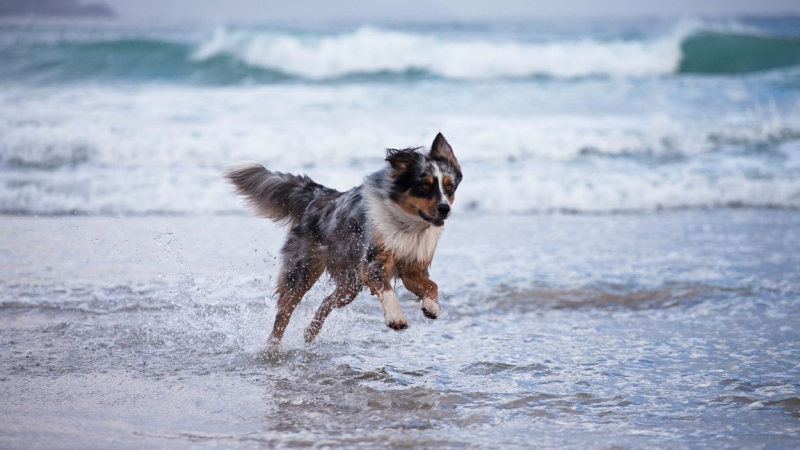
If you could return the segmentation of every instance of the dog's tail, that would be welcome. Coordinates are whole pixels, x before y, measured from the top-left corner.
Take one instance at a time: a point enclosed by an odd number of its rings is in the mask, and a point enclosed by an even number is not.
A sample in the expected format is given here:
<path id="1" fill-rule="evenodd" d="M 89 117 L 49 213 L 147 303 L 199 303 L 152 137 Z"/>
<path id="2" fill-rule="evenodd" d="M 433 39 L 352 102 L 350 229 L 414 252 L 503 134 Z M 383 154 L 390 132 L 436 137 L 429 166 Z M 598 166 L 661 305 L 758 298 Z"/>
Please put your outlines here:
<path id="1" fill-rule="evenodd" d="M 305 175 L 295 175 L 269 171 L 260 164 L 253 162 L 245 162 L 226 169 L 224 175 L 236 188 L 237 193 L 243 195 L 256 214 L 284 224 L 290 224 L 297 220 L 313 200 L 336 191 L 318 184 Z"/>

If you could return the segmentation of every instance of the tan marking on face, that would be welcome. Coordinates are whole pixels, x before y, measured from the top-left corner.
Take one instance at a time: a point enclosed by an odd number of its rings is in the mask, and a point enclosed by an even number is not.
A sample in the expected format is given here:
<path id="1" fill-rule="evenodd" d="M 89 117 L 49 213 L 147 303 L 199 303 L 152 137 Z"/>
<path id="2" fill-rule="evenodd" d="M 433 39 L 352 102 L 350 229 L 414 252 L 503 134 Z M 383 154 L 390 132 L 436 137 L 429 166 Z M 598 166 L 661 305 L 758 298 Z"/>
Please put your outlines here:
<path id="1" fill-rule="evenodd" d="M 443 195 L 447 195 L 451 204 L 455 201 L 455 190 L 456 186 L 454 181 L 450 175 L 443 175 L 443 181 L 442 185 L 444 189 Z M 448 192 L 447 187 L 448 185 L 452 186 L 452 191 Z"/>
<path id="2" fill-rule="evenodd" d="M 432 218 L 436 216 L 437 212 L 436 208 L 438 203 L 436 198 L 423 198 L 411 196 L 407 191 L 399 196 L 396 202 L 405 212 L 415 217 L 419 217 L 419 211 L 421 211 L 427 216 Z"/>

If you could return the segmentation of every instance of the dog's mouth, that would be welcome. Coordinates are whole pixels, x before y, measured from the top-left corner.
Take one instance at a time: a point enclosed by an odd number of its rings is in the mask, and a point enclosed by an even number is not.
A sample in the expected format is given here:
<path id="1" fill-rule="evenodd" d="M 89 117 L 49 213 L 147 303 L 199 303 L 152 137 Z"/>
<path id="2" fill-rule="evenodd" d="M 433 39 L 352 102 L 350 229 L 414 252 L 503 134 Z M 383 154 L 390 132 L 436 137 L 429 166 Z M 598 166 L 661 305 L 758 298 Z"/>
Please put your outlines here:
<path id="1" fill-rule="evenodd" d="M 432 218 L 424 214 L 420 209 L 419 213 L 420 217 L 424 219 L 426 221 L 438 227 L 443 226 L 445 222 L 445 218 Z"/>

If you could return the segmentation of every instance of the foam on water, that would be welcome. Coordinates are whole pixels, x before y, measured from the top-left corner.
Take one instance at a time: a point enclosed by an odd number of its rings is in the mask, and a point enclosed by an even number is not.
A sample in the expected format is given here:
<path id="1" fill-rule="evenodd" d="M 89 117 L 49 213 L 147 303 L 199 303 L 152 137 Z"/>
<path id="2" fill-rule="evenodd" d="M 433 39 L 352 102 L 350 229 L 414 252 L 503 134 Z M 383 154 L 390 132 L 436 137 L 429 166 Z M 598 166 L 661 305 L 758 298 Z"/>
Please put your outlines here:
<path id="1" fill-rule="evenodd" d="M 455 145 L 467 179 L 459 191 L 457 206 L 485 211 L 586 211 L 651 210 L 661 208 L 739 206 L 800 207 L 800 146 L 800 119 L 791 96 L 780 103 L 752 103 L 744 85 L 734 84 L 719 93 L 730 107 L 720 116 L 716 105 L 668 104 L 659 113 L 627 107 L 595 116 L 595 110 L 622 104 L 642 94 L 648 103 L 659 102 L 663 95 L 697 96 L 709 89 L 706 84 L 646 85 L 614 89 L 614 82 L 597 82 L 598 86 L 539 86 L 479 89 L 475 92 L 432 84 L 403 89 L 382 86 L 320 87 L 203 88 L 145 87 L 122 92 L 107 88 L 35 89 L 3 93 L 0 102 L 8 106 L 0 114 L 0 210 L 9 213 L 39 214 L 78 213 L 224 213 L 242 209 L 220 176 L 222 168 L 240 160 L 256 160 L 275 170 L 306 173 L 319 182 L 341 190 L 360 184 L 363 176 L 382 167 L 383 148 L 427 145 L 435 131 L 442 130 Z M 596 103 L 582 111 L 569 105 L 585 90 Z"/>
<path id="2" fill-rule="evenodd" d="M 564 79 L 597 76 L 618 78 L 702 73 L 731 75 L 796 66 L 800 63 L 797 53 L 800 43 L 796 36 L 777 36 L 734 22 L 692 21 L 684 20 L 667 27 L 655 26 L 653 30 L 618 31 L 607 35 L 583 34 L 567 35 L 524 32 L 520 35 L 496 36 L 477 27 L 475 32 L 453 33 L 444 25 L 440 34 L 433 29 L 364 26 L 360 28 L 322 31 L 221 27 L 210 33 L 176 32 L 145 28 L 139 30 L 122 27 L 120 31 L 100 27 L 95 31 L 80 27 L 14 26 L 0 23 L 0 80 L 17 82 L 50 83 L 79 82 L 89 80 L 163 80 L 180 83 L 219 84 L 306 82 L 341 80 L 356 82 L 367 80 L 387 82 L 433 78 L 452 80 L 529 79 L 538 77 Z"/>
<path id="3" fill-rule="evenodd" d="M 564 78 L 599 75 L 620 77 L 682 73 L 739 73 L 799 65 L 800 40 L 752 35 L 735 26 L 726 32 L 718 27 L 684 20 L 665 35 L 646 39 L 619 39 L 603 41 L 589 38 L 548 42 L 505 42 L 474 40 L 446 40 L 435 36 L 365 27 L 350 33 L 332 36 L 307 36 L 278 33 L 267 33 L 221 28 L 197 47 L 192 56 L 197 60 L 203 61 L 222 55 L 233 56 L 251 66 L 274 70 L 310 79 L 331 79 L 353 74 L 422 72 L 453 79 L 515 78 L 539 75 Z"/>
<path id="4" fill-rule="evenodd" d="M 600 74 L 624 76 L 671 73 L 677 69 L 680 58 L 680 43 L 684 32 L 653 41 L 623 41 L 599 42 L 587 39 L 571 42 L 535 43 L 466 41 L 448 41 L 432 36 L 366 27 L 343 35 L 314 38 L 281 34 L 256 33 L 220 28 L 194 52 L 194 57 L 200 61 L 221 55 L 233 55 L 249 65 L 271 69 L 311 79 L 335 78 L 350 74 L 390 72 L 422 71 L 448 78 L 469 79 L 547 75 L 558 77 L 570 77 Z"/>

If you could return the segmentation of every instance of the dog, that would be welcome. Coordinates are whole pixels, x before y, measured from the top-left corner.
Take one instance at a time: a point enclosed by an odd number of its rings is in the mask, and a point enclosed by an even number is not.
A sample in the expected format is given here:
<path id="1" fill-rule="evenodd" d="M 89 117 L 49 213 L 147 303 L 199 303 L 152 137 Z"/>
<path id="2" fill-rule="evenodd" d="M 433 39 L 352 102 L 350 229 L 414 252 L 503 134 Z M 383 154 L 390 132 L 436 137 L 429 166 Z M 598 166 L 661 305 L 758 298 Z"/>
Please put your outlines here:
<path id="1" fill-rule="evenodd" d="M 456 191 L 462 180 L 462 171 L 452 148 L 440 132 L 435 138 L 429 151 L 422 148 L 387 149 L 384 168 L 366 177 L 363 184 L 344 192 L 322 186 L 306 176 L 273 172 L 254 162 L 243 163 L 226 169 L 225 176 L 258 215 L 289 227 L 288 236 L 281 250 L 282 262 L 277 283 L 277 312 L 267 348 L 278 347 L 294 309 L 325 271 L 335 283 L 335 290 L 322 303 L 304 334 L 305 341 L 310 344 L 318 334 L 331 310 L 349 305 L 365 287 L 380 300 L 386 325 L 393 330 L 405 330 L 408 325 L 392 286 L 392 281 L 399 277 L 407 289 L 419 298 L 425 318 L 436 319 L 439 314 L 438 285 L 430 279 L 428 270 L 446 220 L 450 217 Z"/>

